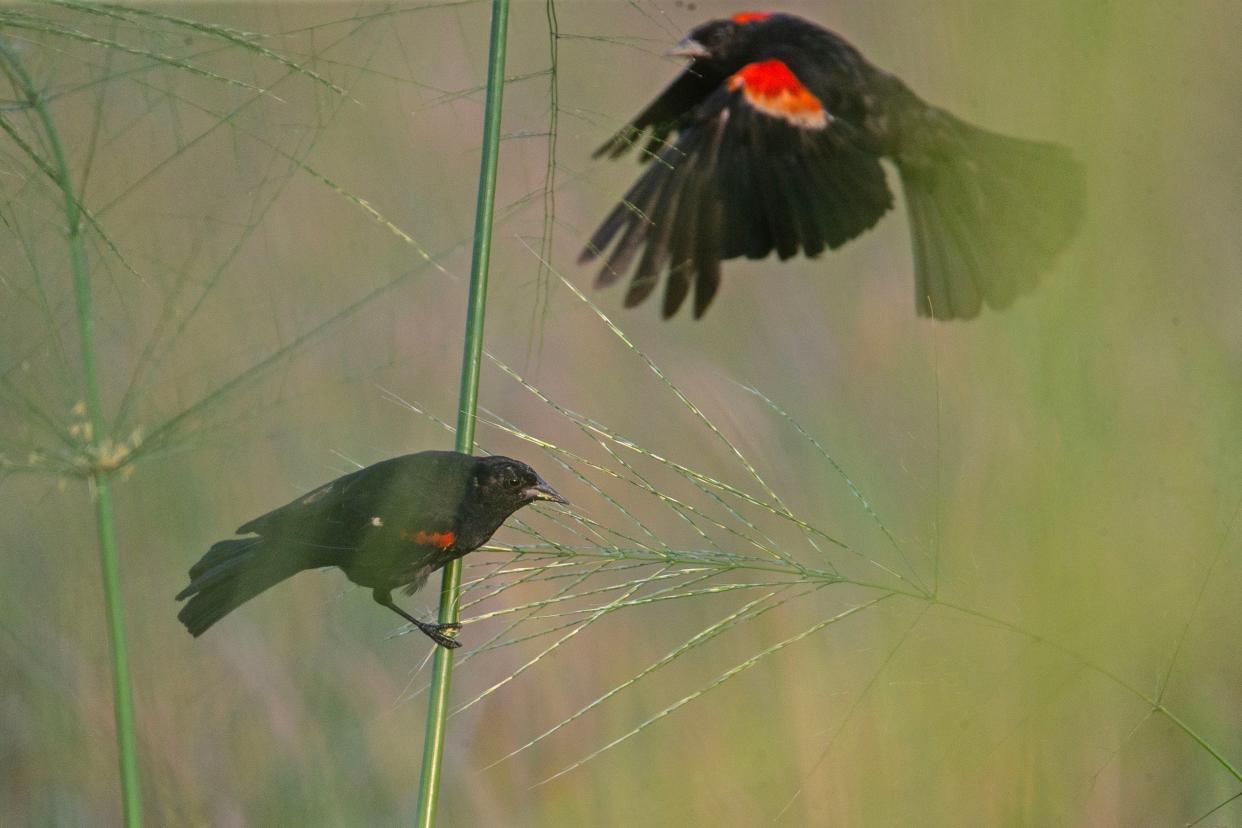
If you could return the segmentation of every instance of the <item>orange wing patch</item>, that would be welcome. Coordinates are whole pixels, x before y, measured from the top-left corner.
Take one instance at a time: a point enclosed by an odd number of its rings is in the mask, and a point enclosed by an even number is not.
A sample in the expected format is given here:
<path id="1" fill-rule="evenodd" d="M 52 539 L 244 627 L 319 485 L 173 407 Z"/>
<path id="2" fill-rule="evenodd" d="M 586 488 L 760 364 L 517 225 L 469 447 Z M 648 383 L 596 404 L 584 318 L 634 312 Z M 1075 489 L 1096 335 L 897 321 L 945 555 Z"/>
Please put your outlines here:
<path id="1" fill-rule="evenodd" d="M 732 22 L 741 25 L 754 22 L 761 22 L 771 17 L 771 12 L 753 11 L 745 11 L 734 14 L 731 18 Z"/>
<path id="2" fill-rule="evenodd" d="M 416 544 L 433 546 L 442 550 L 447 550 L 455 541 L 455 533 L 450 531 L 444 532 L 428 532 L 422 531 L 412 532 L 402 529 L 399 534 L 401 539 L 410 541 Z"/>
<path id="3" fill-rule="evenodd" d="M 794 126 L 807 129 L 824 129 L 831 118 L 820 101 L 794 74 L 783 61 L 772 59 L 746 65 L 728 79 L 727 86 L 730 91 L 742 90 L 748 104 L 765 114 L 783 119 Z"/>

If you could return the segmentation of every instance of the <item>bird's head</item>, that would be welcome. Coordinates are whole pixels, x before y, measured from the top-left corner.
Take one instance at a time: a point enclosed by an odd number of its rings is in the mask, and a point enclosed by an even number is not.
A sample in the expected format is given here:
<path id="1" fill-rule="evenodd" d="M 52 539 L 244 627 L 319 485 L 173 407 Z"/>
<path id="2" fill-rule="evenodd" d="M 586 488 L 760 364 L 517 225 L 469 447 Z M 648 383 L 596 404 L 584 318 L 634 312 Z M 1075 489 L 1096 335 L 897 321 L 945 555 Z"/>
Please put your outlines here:
<path id="1" fill-rule="evenodd" d="M 699 61 L 723 65 L 733 64 L 745 59 L 749 52 L 751 40 L 773 15 L 766 12 L 749 11 L 735 14 L 731 17 L 709 21 L 693 29 L 674 47 L 666 53 L 671 56 L 687 57 Z"/>
<path id="2" fill-rule="evenodd" d="M 536 501 L 542 500 L 565 504 L 567 500 L 558 493 L 527 464 L 502 456 L 478 458 L 474 481 L 478 489 L 481 501 L 491 510 L 507 514 Z"/>

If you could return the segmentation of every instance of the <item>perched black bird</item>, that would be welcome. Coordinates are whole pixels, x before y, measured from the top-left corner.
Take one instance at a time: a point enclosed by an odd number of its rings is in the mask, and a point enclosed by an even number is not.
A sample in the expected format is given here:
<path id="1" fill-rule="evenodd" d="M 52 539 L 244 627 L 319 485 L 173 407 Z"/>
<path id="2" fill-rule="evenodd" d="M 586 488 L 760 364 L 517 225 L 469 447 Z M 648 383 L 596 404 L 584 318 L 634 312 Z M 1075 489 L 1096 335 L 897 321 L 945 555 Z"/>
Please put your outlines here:
<path id="1" fill-rule="evenodd" d="M 906 198 L 913 245 L 916 312 L 942 319 L 975 317 L 983 304 L 1000 310 L 1034 286 L 1039 275 L 1071 238 L 1081 215 L 1083 172 L 1065 148 L 1002 136 L 971 125 L 921 100 L 900 79 L 875 67 L 839 35 L 794 15 L 747 12 L 696 27 L 670 54 L 692 58 L 690 65 L 667 89 L 594 155 L 618 156 L 647 135 L 643 160 L 651 164 L 595 233 L 581 255 L 582 263 L 608 252 L 596 286 L 605 286 L 624 276 L 642 250 L 625 302 L 627 308 L 643 302 L 666 270 L 663 317 L 674 315 L 694 285 L 694 316 L 700 318 L 719 289 L 722 259 L 762 258 L 775 250 L 782 261 L 801 251 L 811 257 L 840 246 L 872 227 L 894 203 L 879 159 L 895 162 Z"/>
<path id="2" fill-rule="evenodd" d="M 352 582 L 371 589 L 375 601 L 400 615 L 442 646 L 455 649 L 460 644 L 444 633 L 456 631 L 456 625 L 436 625 L 417 620 L 396 605 L 390 593 L 401 586 L 412 595 L 433 571 L 483 545 L 512 513 L 536 500 L 567 502 L 527 464 L 502 456 L 478 457 L 447 451 L 426 451 L 382 461 L 327 483 L 288 504 L 239 527 L 238 534 L 253 533 L 253 537 L 216 542 L 189 571 L 191 583 L 175 597 L 189 600 L 177 615 L 190 633 L 196 637 L 238 606 L 290 576 L 307 569 L 338 566 Z"/>

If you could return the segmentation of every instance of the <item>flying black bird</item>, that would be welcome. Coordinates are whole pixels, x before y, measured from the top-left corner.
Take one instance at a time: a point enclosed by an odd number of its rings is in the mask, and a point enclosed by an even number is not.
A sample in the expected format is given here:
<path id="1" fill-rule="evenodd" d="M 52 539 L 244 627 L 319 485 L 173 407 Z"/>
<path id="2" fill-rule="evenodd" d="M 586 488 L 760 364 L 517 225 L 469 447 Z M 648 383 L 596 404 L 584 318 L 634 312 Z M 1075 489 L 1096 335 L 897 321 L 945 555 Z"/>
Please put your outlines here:
<path id="1" fill-rule="evenodd" d="M 624 304 L 630 308 L 645 300 L 666 271 L 663 317 L 675 315 L 694 284 L 694 317 L 702 316 L 720 287 L 721 259 L 766 257 L 774 249 L 782 261 L 801 251 L 810 257 L 840 246 L 872 227 L 894 203 L 879 159 L 895 162 L 907 203 L 913 242 L 916 312 L 942 319 L 976 317 L 982 305 L 1002 310 L 1033 285 L 1072 236 L 1081 214 L 1083 173 L 1068 151 L 1060 146 L 1006 137 L 971 125 L 921 99 L 898 78 L 875 67 L 839 35 L 794 15 L 747 12 L 699 25 L 669 53 L 693 59 L 684 72 L 645 109 L 594 154 L 615 158 L 645 139 L 646 170 L 596 231 L 579 258 L 584 263 L 606 253 L 596 286 L 607 286 L 625 275 L 641 251 Z"/>
<path id="2" fill-rule="evenodd" d="M 239 527 L 238 534 L 253 533 L 253 537 L 219 541 L 189 571 L 191 583 L 175 597 L 179 600 L 190 598 L 177 615 L 190 633 L 196 637 L 238 606 L 290 576 L 307 569 L 337 565 L 352 582 L 371 589 L 374 600 L 409 621 L 443 647 L 456 648 L 460 643 L 447 635 L 458 626 L 431 624 L 417 620 L 396 605 L 390 593 L 401 586 L 412 595 L 433 571 L 483 545 L 513 512 L 540 499 L 566 504 L 566 500 L 524 463 L 503 456 L 477 457 L 449 451 L 426 451 L 386 460 L 338 478 L 281 507 Z"/>

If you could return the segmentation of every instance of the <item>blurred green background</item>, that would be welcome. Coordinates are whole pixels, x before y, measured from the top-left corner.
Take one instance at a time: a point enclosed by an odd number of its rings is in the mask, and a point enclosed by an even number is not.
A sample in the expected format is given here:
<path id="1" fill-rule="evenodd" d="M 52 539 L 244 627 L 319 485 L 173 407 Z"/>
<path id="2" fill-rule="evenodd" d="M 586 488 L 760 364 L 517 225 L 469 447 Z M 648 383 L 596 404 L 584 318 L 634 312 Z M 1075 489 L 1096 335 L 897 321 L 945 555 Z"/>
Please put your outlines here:
<path id="1" fill-rule="evenodd" d="M 807 593 L 690 650 L 526 751 L 487 767 L 763 593 L 743 588 L 608 611 L 529 665 L 574 627 L 473 656 L 453 679 L 458 704 L 512 678 L 451 721 L 441 817 L 445 825 L 1171 825 L 1192 822 L 1242 790 L 1242 783 L 1169 717 L 1170 711 L 1236 768 L 1242 765 L 1242 576 L 1234 518 L 1242 501 L 1242 269 L 1236 4 L 955 2 L 787 4 L 839 32 L 929 100 L 996 131 L 1069 144 L 1089 169 L 1089 213 L 1078 239 L 1032 297 L 963 325 L 915 318 L 907 227 L 900 209 L 845 249 L 814 262 L 733 262 L 708 317 L 659 322 L 655 305 L 623 312 L 619 289 L 591 296 L 742 453 L 790 511 L 851 547 L 818 546 L 773 513 L 710 497 L 647 455 L 615 447 L 616 457 L 493 365 L 483 373 L 486 413 L 590 460 L 571 464 L 638 518 L 636 523 L 537 447 L 484 425 L 480 446 L 529 459 L 592 521 L 650 544 L 755 554 L 755 547 L 624 482 L 638 478 L 806 564 L 885 584 L 938 583 L 938 601 L 893 597 L 778 649 L 569 774 L 533 787 L 787 638 L 884 593 L 843 583 Z M 246 32 L 302 70 L 184 24 L 49 6 L 7 6 L 1 33 L 47 95 L 84 202 L 99 227 L 88 232 L 105 403 L 120 440 L 139 430 L 144 451 L 114 488 L 147 815 L 150 824 L 385 825 L 409 821 L 417 794 L 428 642 L 392 635 L 395 621 L 335 572 L 305 574 L 248 605 L 196 642 L 177 624 L 173 596 L 204 549 L 243 522 L 360 463 L 452 442 L 443 428 L 389 397 L 454 420 L 482 104 L 488 3 L 188 5 L 149 8 Z M 0 810 L 9 824 L 100 825 L 120 820 L 108 656 L 91 503 L 84 483 L 56 470 L 83 391 L 59 196 L 9 136 L 0 136 L 0 452 Z M 637 173 L 634 162 L 591 162 L 589 153 L 679 71 L 662 53 L 694 24 L 737 8 L 687 2 L 555 3 L 556 40 L 545 3 L 517 0 L 513 12 L 487 349 L 557 402 L 663 456 L 775 503 L 718 438 L 553 273 L 588 291 L 593 274 L 574 264 L 585 237 Z M 886 532 L 797 428 L 736 383 L 758 387 L 820 442 L 863 494 Z M 513 586 L 465 615 L 547 599 L 565 584 L 546 580 Z M 32 117 L 6 91 L 0 117 L 33 142 Z M 548 512 L 529 520 L 544 536 L 589 547 Z M 500 617 L 465 626 L 466 651 L 503 631 Z M 483 576 L 512 558 L 483 551 L 468 559 L 467 578 Z M 629 581 L 651 568 L 593 574 L 577 591 Z M 1242 823 L 1240 798 L 1199 824 Z M 618 598 L 616 590 L 563 603 L 589 609 Z M 564 619 L 526 621 L 508 637 L 547 630 Z M 436 595 L 426 590 L 407 604 L 430 616 Z M 511 527 L 496 540 L 531 541 Z"/>

